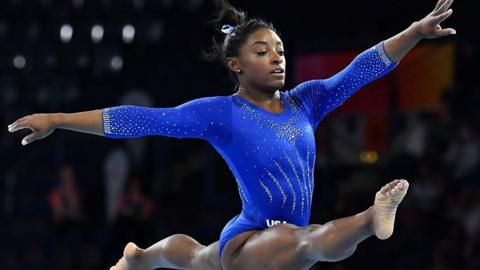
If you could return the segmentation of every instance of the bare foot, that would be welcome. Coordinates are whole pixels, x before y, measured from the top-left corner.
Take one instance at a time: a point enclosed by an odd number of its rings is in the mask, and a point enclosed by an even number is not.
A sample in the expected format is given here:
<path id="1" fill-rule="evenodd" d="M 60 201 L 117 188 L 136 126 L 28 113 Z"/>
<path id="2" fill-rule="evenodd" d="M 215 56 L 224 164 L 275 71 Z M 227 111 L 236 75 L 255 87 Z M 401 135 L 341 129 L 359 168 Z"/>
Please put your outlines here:
<path id="1" fill-rule="evenodd" d="M 409 185 L 408 181 L 401 179 L 403 180 L 395 180 L 382 187 L 376 194 L 373 208 L 374 212 L 373 217 L 373 229 L 375 234 L 378 238 L 383 240 L 389 238 L 393 233 L 395 217 L 397 208 L 400 203 L 406 194 L 408 189 Z"/>
<path id="2" fill-rule="evenodd" d="M 137 247 L 134 243 L 130 242 L 126 246 L 124 250 L 124 256 L 118 261 L 116 265 L 111 267 L 110 270 L 147 270 L 149 269 L 143 258 L 143 250 Z"/>

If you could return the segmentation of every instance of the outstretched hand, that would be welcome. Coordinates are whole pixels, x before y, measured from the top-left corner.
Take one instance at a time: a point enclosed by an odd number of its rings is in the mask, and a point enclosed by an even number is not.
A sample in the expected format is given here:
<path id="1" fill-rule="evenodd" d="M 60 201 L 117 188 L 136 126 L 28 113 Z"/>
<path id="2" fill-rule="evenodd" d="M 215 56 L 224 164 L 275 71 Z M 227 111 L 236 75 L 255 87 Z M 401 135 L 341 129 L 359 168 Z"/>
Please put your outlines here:
<path id="1" fill-rule="evenodd" d="M 456 34 L 456 30 L 452 28 L 443 29 L 440 24 L 452 15 L 453 11 L 450 7 L 454 0 L 438 0 L 434 10 L 424 18 L 417 22 L 418 32 L 422 38 L 432 39 L 451 35 Z"/>
<path id="2" fill-rule="evenodd" d="M 51 118 L 49 114 L 32 114 L 34 115 L 29 115 L 19 119 L 12 124 L 8 126 L 8 132 L 15 132 L 19 130 L 25 129 L 29 129 L 33 132 L 25 137 L 22 141 L 22 145 L 26 145 L 36 140 L 42 139 L 46 137 L 52 133 L 55 129 L 51 121 Z"/>

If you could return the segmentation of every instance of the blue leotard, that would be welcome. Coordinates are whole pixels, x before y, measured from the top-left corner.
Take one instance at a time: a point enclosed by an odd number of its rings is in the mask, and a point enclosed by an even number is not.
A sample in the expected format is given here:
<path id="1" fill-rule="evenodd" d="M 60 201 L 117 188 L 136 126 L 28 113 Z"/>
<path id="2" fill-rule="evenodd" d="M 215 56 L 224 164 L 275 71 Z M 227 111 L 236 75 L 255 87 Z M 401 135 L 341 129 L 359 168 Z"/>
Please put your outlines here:
<path id="1" fill-rule="evenodd" d="M 306 227 L 309 222 L 314 187 L 313 174 L 316 153 L 315 148 L 314 132 L 320 121 L 330 112 L 339 106 L 358 89 L 369 82 L 378 78 L 392 70 L 397 65 L 386 55 L 382 42 L 358 55 L 348 67 L 329 79 L 307 81 L 288 91 L 280 92 L 280 98 L 284 108 L 283 113 L 271 113 L 239 96 L 219 96 L 196 99 L 173 108 L 148 108 L 133 106 L 122 106 L 103 109 L 103 121 L 105 136 L 113 138 L 128 138 L 151 135 L 158 135 L 182 138 L 197 138 L 207 140 L 223 157 L 236 179 L 242 204 L 242 212 L 227 223 L 220 236 L 220 257 L 227 242 L 240 233 L 251 230 L 259 230 L 281 223 L 288 223 Z"/>

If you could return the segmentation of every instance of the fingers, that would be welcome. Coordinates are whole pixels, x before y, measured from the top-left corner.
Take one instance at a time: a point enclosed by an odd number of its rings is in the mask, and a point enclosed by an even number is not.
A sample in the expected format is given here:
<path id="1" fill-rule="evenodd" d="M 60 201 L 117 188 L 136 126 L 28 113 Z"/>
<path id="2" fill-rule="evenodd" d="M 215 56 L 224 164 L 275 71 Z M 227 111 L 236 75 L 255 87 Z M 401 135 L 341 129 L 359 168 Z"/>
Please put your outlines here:
<path id="1" fill-rule="evenodd" d="M 11 132 L 13 131 L 11 129 L 17 125 L 20 120 L 18 120 L 13 123 L 9 125 L 8 126 L 8 131 Z"/>
<path id="2" fill-rule="evenodd" d="M 19 120 L 15 122 L 15 123 L 8 126 L 8 131 L 11 133 L 15 132 L 19 130 L 27 128 L 33 131 L 33 128 L 29 126 L 25 120 Z"/>
<path id="3" fill-rule="evenodd" d="M 451 16 L 453 14 L 453 10 L 451 9 L 449 9 L 449 10 L 439 15 L 433 17 L 432 21 L 434 25 L 440 24 L 441 23 Z"/>
<path id="4" fill-rule="evenodd" d="M 14 128 L 16 124 L 14 122 L 12 125 L 11 123 L 8 127 L 8 131 L 11 132 L 17 131 L 15 130 L 14 129 Z"/>
<path id="5" fill-rule="evenodd" d="M 29 129 L 33 132 L 31 134 L 27 136 L 22 139 L 21 144 L 25 146 L 26 145 L 40 138 L 39 134 L 34 129 L 28 122 L 29 122 L 30 116 L 26 116 L 17 120 L 13 123 L 9 125 L 8 126 L 8 131 L 11 133 L 24 129 Z"/>
<path id="6" fill-rule="evenodd" d="M 14 132 L 19 129 L 12 130 L 19 125 L 23 125 L 26 119 L 28 119 L 29 116 L 25 116 L 17 120 L 13 123 L 8 126 L 8 131 L 10 132 Z"/>
<path id="7" fill-rule="evenodd" d="M 433 15 L 436 16 L 443 13 L 449 9 L 453 2 L 453 0 L 445 0 L 445 2 L 437 9 L 433 12 Z"/>
<path id="8" fill-rule="evenodd" d="M 452 28 L 448 28 L 443 30 L 445 33 L 445 35 L 454 35 L 456 34 L 456 30 Z"/>
<path id="9" fill-rule="evenodd" d="M 456 30 L 452 28 L 446 28 L 448 29 L 443 29 L 439 31 L 436 33 L 437 37 L 443 37 L 456 34 Z"/>
<path id="10" fill-rule="evenodd" d="M 26 145 L 38 139 L 36 133 L 33 133 L 27 136 L 22 140 L 21 144 L 25 146 Z"/>
<path id="11" fill-rule="evenodd" d="M 435 12 L 439 7 L 441 7 L 444 2 L 448 0 L 438 0 L 436 5 L 434 9 Z"/>

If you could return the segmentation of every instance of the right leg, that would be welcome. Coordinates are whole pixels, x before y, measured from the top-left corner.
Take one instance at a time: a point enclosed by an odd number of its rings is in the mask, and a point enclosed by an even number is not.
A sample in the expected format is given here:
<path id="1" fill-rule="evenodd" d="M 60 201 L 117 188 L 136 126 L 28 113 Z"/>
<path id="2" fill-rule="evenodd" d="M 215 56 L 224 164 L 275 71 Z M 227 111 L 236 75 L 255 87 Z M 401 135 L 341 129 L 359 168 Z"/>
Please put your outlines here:
<path id="1" fill-rule="evenodd" d="M 339 261 L 353 254 L 357 244 L 373 234 L 370 225 L 373 216 L 370 209 L 357 215 L 332 221 L 324 225 L 310 225 L 306 227 L 300 227 L 289 224 L 280 224 L 261 231 L 246 232 L 235 237 L 226 245 L 222 260 L 225 269 L 240 270 L 258 270 L 263 269 L 288 270 L 293 269 L 304 270 L 308 269 L 318 261 Z"/>
<path id="2" fill-rule="evenodd" d="M 357 245 L 371 235 L 375 235 L 381 239 L 386 239 L 392 234 L 396 211 L 397 207 L 407 192 L 409 182 L 402 180 L 395 180 L 386 185 L 376 194 L 374 206 L 359 214 L 349 217 L 335 220 L 323 225 L 311 225 L 307 227 L 299 227 L 289 224 L 280 224 L 261 231 L 247 232 L 240 234 L 228 242 L 225 248 L 222 260 L 225 269 L 243 270 L 272 269 L 284 270 L 297 269 L 308 269 L 318 261 L 338 261 L 349 257 L 355 250 Z"/>
<path id="3" fill-rule="evenodd" d="M 352 255 L 356 249 L 357 245 L 364 240 L 374 234 L 371 224 L 373 213 L 372 206 L 369 209 L 356 215 L 331 221 L 323 225 L 317 225 L 313 224 L 308 227 L 309 232 L 310 244 L 305 253 L 307 257 L 320 261 L 340 261 Z"/>
<path id="4" fill-rule="evenodd" d="M 199 243 L 194 239 L 186 235 L 180 234 L 175 234 L 160 241 L 146 249 L 141 249 L 132 243 L 127 244 L 124 250 L 124 256 L 120 259 L 116 265 L 111 267 L 110 270 L 147 270 L 159 268 L 180 269 L 191 269 L 220 270 L 222 269 L 218 254 L 218 241 L 212 244 L 207 247 Z"/>
<path id="5" fill-rule="evenodd" d="M 407 181 L 403 180 L 395 180 L 382 187 L 380 191 L 376 193 L 374 205 L 367 210 L 363 212 L 353 216 L 332 221 L 324 225 L 310 225 L 310 244 L 306 252 L 307 258 L 313 258 L 320 261 L 338 261 L 346 258 L 353 254 L 358 244 L 370 236 L 375 235 L 380 239 L 387 239 L 393 234 L 395 216 L 397 207 L 402 200 L 406 193 L 409 185 Z"/>

